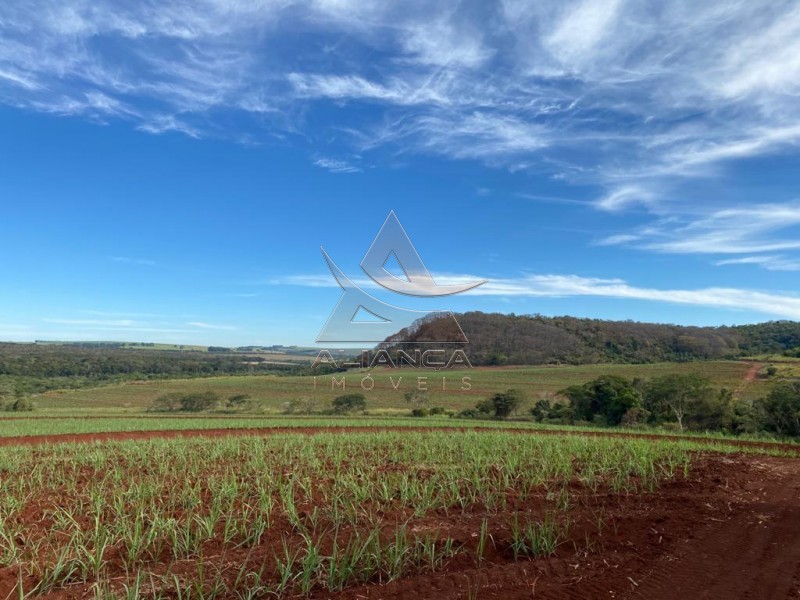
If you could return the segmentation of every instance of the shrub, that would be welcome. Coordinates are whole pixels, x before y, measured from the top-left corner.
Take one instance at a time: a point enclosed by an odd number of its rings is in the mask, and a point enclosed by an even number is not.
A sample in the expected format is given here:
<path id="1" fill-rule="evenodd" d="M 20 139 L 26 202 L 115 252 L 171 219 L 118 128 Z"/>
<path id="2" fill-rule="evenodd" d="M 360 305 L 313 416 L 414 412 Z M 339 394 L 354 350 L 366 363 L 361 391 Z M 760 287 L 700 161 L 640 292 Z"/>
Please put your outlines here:
<path id="1" fill-rule="evenodd" d="M 495 417 L 503 419 L 506 418 L 516 411 L 524 403 L 524 396 L 521 391 L 514 389 L 510 389 L 505 392 L 496 394 L 489 399 L 480 402 L 476 407 L 482 412 L 489 413 L 493 412 Z"/>
<path id="2" fill-rule="evenodd" d="M 488 415 L 494 412 L 494 405 L 491 399 L 487 399 L 480 401 L 476 404 L 475 409 L 479 414 Z"/>
<path id="3" fill-rule="evenodd" d="M 32 401 L 25 397 L 20 397 L 8 405 L 8 410 L 16 412 L 33 411 L 35 407 Z"/>
<path id="4" fill-rule="evenodd" d="M 221 402 L 217 394 L 209 391 L 210 392 L 184 394 L 174 393 L 163 395 L 154 400 L 147 411 L 160 412 L 169 412 L 173 411 L 192 412 L 199 412 L 217 407 Z"/>
<path id="5" fill-rule="evenodd" d="M 453 415 L 457 418 L 480 418 L 485 416 L 485 413 L 475 408 L 467 408 L 469 409 L 464 409 Z"/>
<path id="6" fill-rule="evenodd" d="M 432 416 L 447 414 L 445 413 L 447 412 L 445 408 L 440 406 L 438 406 L 430 408 L 429 413 Z"/>
<path id="7" fill-rule="evenodd" d="M 360 393 L 353 393 L 340 396 L 334 399 L 332 403 L 334 412 L 338 414 L 345 414 L 360 411 L 364 411 L 366 407 L 366 399 L 364 395 Z"/>
<path id="8" fill-rule="evenodd" d="M 412 409 L 411 413 L 413 417 L 427 417 L 430 413 L 430 412 L 427 408 L 423 407 L 419 408 L 416 408 Z"/>
<path id="9" fill-rule="evenodd" d="M 181 397 L 180 402 L 180 410 L 186 412 L 199 412 L 211 409 L 217 407 L 220 403 L 219 397 L 215 392 L 208 392 L 187 394 Z"/>
<path id="10" fill-rule="evenodd" d="M 229 397 L 226 404 L 226 408 L 237 410 L 243 410 L 249 408 L 251 404 L 251 397 L 246 394 L 237 394 Z"/>
<path id="11" fill-rule="evenodd" d="M 182 395 L 178 393 L 171 393 L 160 396 L 154 400 L 152 402 L 148 408 L 148 412 L 165 412 L 176 411 L 180 409 L 180 400 Z"/>
<path id="12" fill-rule="evenodd" d="M 284 412 L 286 414 L 293 414 L 297 413 L 304 414 L 311 414 L 316 411 L 319 402 L 314 398 L 305 396 L 298 399 L 293 399 L 283 404 Z"/>

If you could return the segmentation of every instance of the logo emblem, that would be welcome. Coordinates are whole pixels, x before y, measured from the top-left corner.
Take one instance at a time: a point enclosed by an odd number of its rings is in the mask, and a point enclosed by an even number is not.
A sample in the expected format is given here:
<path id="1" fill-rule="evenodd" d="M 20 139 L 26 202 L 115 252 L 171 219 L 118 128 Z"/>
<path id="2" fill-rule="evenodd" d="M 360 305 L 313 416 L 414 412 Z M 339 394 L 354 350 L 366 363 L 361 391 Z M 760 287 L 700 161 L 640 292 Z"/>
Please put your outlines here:
<path id="1" fill-rule="evenodd" d="M 325 261 L 343 293 L 317 338 L 317 343 L 332 342 L 382 342 L 402 330 L 408 330 L 425 319 L 444 318 L 453 321 L 445 329 L 453 339 L 417 340 L 456 343 L 468 341 L 451 311 L 434 310 L 426 311 L 410 310 L 386 303 L 365 292 L 342 272 L 325 250 L 321 248 Z M 476 281 L 453 285 L 438 285 L 430 274 L 395 214 L 391 211 L 360 264 L 362 269 L 371 280 L 388 291 L 403 295 L 427 298 L 459 294 L 482 285 L 486 281 Z M 398 277 L 388 271 L 386 267 L 392 256 L 401 267 L 404 277 Z M 366 312 L 372 320 L 359 320 L 358 316 Z"/>

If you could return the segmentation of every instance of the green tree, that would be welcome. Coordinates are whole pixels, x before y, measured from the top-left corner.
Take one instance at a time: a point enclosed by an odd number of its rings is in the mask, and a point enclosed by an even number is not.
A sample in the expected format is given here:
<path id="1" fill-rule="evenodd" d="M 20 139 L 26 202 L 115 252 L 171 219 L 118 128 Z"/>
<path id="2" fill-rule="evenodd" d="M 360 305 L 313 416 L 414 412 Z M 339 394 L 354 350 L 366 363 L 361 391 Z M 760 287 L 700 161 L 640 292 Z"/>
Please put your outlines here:
<path id="1" fill-rule="evenodd" d="M 780 382 L 773 386 L 766 398 L 761 399 L 757 403 L 763 415 L 765 428 L 781 435 L 800 436 L 800 382 Z"/>
<path id="2" fill-rule="evenodd" d="M 514 389 L 509 389 L 504 392 L 495 394 L 490 400 L 494 413 L 494 417 L 504 419 L 508 417 L 522 406 L 525 400 L 524 394 L 520 390 Z"/>
<path id="3" fill-rule="evenodd" d="M 666 420 L 674 416 L 682 432 L 684 428 L 684 419 L 690 414 L 700 415 L 714 412 L 713 408 L 709 405 L 713 392 L 708 379 L 700 374 L 692 373 L 686 374 L 674 373 L 655 378 L 648 383 L 645 389 L 644 406 L 658 420 Z"/>
<path id="4" fill-rule="evenodd" d="M 543 398 L 538 400 L 530 410 L 530 412 L 536 422 L 541 422 L 548 417 L 552 408 L 549 399 Z"/>
<path id="5" fill-rule="evenodd" d="M 723 387 L 716 395 L 711 391 L 701 394 L 689 411 L 686 422 L 689 429 L 700 430 L 722 430 L 730 427 L 730 412 L 733 400 L 733 392 Z"/>
<path id="6" fill-rule="evenodd" d="M 621 421 L 623 416 L 629 409 L 641 405 L 641 394 L 632 382 L 622 377 L 611 375 L 605 375 L 579 386 L 570 386 L 559 393 L 568 398 L 577 418 L 588 421 L 593 420 L 595 415 L 602 415 L 608 425 L 618 425 Z"/>
<path id="7" fill-rule="evenodd" d="M 366 407 L 366 399 L 364 395 L 360 393 L 353 393 L 340 396 L 334 399 L 332 403 L 334 412 L 338 414 L 345 414 L 360 411 L 364 411 Z"/>
<path id="8" fill-rule="evenodd" d="M 627 411 L 622 417 L 621 422 L 622 425 L 628 427 L 636 427 L 645 424 L 647 421 L 649 416 L 649 412 L 641 406 L 634 406 Z"/>

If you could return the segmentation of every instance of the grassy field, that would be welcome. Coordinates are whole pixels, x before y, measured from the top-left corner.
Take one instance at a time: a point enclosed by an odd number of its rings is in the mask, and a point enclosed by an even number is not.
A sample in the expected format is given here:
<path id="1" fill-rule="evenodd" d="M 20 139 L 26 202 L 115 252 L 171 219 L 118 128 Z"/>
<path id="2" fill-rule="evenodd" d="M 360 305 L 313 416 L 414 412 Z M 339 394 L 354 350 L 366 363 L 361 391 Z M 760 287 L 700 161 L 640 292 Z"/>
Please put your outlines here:
<path id="1" fill-rule="evenodd" d="M 367 398 L 368 410 L 377 414 L 406 414 L 409 408 L 403 399 L 404 392 L 417 388 L 419 377 L 425 377 L 432 405 L 456 410 L 474 406 L 477 401 L 499 391 L 511 388 L 522 389 L 531 401 L 552 395 L 570 385 L 581 384 L 605 373 L 631 378 L 649 378 L 669 373 L 700 373 L 710 378 L 715 387 L 725 387 L 736 391 L 746 398 L 756 397 L 766 392 L 765 380 L 745 380 L 752 364 L 739 361 L 700 362 L 629 365 L 607 364 L 603 365 L 488 368 L 436 372 L 431 370 L 396 370 L 350 371 L 345 376 L 346 391 L 361 391 Z M 223 398 L 239 394 L 250 394 L 258 411 L 272 414 L 281 412 L 285 403 L 302 398 L 313 398 L 319 408 L 325 408 L 333 398 L 342 393 L 341 387 L 332 387 L 331 376 L 317 377 L 316 386 L 313 377 L 284 377 L 270 375 L 266 376 L 227 376 L 197 379 L 130 382 L 97 388 L 47 392 L 34 398 L 39 414 L 74 414 L 78 411 L 107 414 L 143 412 L 159 395 L 176 392 L 183 393 L 213 391 Z M 375 387 L 369 391 L 362 390 L 362 379 L 369 374 L 373 378 Z M 463 389 L 462 377 L 469 377 L 470 389 Z M 374 384 L 367 380 L 364 384 L 367 388 Z"/>
<path id="2" fill-rule="evenodd" d="M 692 462 L 692 443 L 570 437 L 523 436 L 500 432 L 382 432 L 301 436 L 285 433 L 266 437 L 162 440 L 0 449 L 0 593 L 21 597 L 67 591 L 75 597 L 116 598 L 247 598 L 304 595 L 317 591 L 333 592 L 361 584 L 391 582 L 410 575 L 443 569 L 450 561 L 480 566 L 484 560 L 518 562 L 562 553 L 596 552 L 607 528 L 610 532 L 617 497 L 651 493 L 665 481 L 688 476 Z"/>

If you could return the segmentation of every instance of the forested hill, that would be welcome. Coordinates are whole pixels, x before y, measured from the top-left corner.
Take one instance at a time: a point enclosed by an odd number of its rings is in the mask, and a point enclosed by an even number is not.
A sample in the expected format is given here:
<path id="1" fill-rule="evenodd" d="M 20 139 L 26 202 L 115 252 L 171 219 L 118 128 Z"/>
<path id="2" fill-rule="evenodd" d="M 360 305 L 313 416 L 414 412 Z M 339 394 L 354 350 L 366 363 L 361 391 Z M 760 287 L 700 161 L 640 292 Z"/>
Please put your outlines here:
<path id="1" fill-rule="evenodd" d="M 552 317 L 469 312 L 456 316 L 470 343 L 466 348 L 472 364 L 492 365 L 503 364 L 592 363 L 607 362 L 638 363 L 733 358 L 768 353 L 798 354 L 800 349 L 800 322 L 779 321 L 743 326 L 697 327 L 624 321 L 610 321 L 569 317 Z M 404 340 L 403 348 L 431 347 L 416 340 L 446 339 L 446 332 L 452 321 L 437 317 L 418 322 L 411 328 L 387 339 L 388 343 Z"/>

